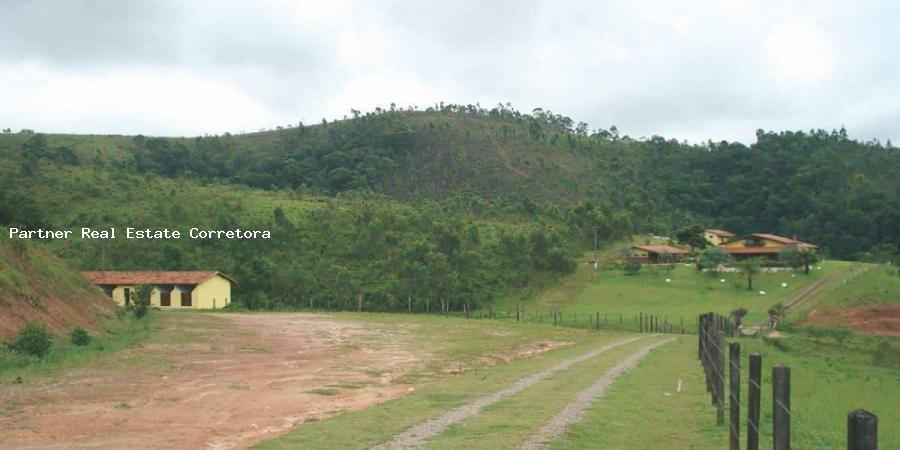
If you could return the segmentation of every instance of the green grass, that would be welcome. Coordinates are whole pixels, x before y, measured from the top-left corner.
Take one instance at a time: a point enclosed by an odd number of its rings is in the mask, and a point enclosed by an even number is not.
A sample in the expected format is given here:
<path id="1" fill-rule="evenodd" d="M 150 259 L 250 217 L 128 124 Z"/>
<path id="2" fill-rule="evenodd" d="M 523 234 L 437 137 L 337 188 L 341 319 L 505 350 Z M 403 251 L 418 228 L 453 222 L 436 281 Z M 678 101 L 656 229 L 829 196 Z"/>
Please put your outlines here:
<path id="1" fill-rule="evenodd" d="M 555 449 L 608 448 L 613 449 L 702 449 L 717 450 L 727 447 L 726 437 L 715 427 L 714 410 L 706 393 L 702 371 L 696 359 L 696 338 L 684 337 L 651 353 L 629 372 L 621 376 L 597 402 L 588 409 L 583 421 L 573 425 L 551 447 Z M 682 380 L 682 392 L 677 392 L 678 380 Z"/>
<path id="2" fill-rule="evenodd" d="M 815 301 L 802 304 L 795 308 L 787 318 L 785 325 L 792 325 L 799 324 L 806 320 L 813 310 L 825 311 L 850 307 L 883 304 L 895 304 L 900 303 L 900 269 L 890 266 L 882 266 L 866 265 L 856 263 L 852 270 L 835 277 L 834 287 L 816 297 Z"/>
<path id="3" fill-rule="evenodd" d="M 781 364 L 791 367 L 791 410 L 796 419 L 792 422 L 792 440 L 797 448 L 843 448 L 846 444 L 846 413 L 862 407 L 879 416 L 879 448 L 900 448 L 900 431 L 891 424 L 900 423 L 900 411 L 897 407 L 897 394 L 900 390 L 900 366 L 888 367 L 874 365 L 871 356 L 847 346 L 830 344 L 797 337 L 788 337 L 776 347 L 774 341 L 742 340 L 743 361 L 750 352 L 760 352 L 763 362 L 761 447 L 771 446 L 771 370 L 774 365 Z M 742 364 L 743 380 L 747 379 L 747 363 Z"/>
<path id="4" fill-rule="evenodd" d="M 553 291 L 530 302 L 523 302 L 522 306 L 533 314 L 541 313 L 546 316 L 552 310 L 562 311 L 567 324 L 577 314 L 586 323 L 589 314 L 598 312 L 609 315 L 609 321 L 618 320 L 618 314 L 622 314 L 625 323 L 633 323 L 634 317 L 642 313 L 668 318 L 671 322 L 680 324 L 681 318 L 688 324 L 693 325 L 697 314 L 710 311 L 726 314 L 739 307 L 746 307 L 749 312 L 745 322 L 752 323 L 765 319 L 767 309 L 773 304 L 786 301 L 823 276 L 830 273 L 844 273 L 850 264 L 838 261 L 830 261 L 822 264 L 823 270 L 813 270 L 811 274 L 783 272 L 779 273 L 761 273 L 754 276 L 752 291 L 748 290 L 746 278 L 741 273 L 723 273 L 713 275 L 699 272 L 693 267 L 678 264 L 670 271 L 647 266 L 636 275 L 629 276 L 618 270 L 604 270 L 597 272 L 590 281 L 585 281 L 584 275 L 576 273 L 572 279 L 581 280 L 580 287 L 575 282 L 567 288 L 567 297 Z M 764 296 L 758 291 L 766 291 Z"/>
<path id="5" fill-rule="evenodd" d="M 90 344 L 84 347 L 72 345 L 68 340 L 68 336 L 56 337 L 50 352 L 43 357 L 24 355 L 4 349 L 0 350 L 0 382 L 6 383 L 20 376 L 24 382 L 28 383 L 56 376 L 64 370 L 96 362 L 101 356 L 113 353 L 148 340 L 164 327 L 165 318 L 152 313 L 139 320 L 129 317 L 122 319 L 112 319 L 105 322 L 99 332 L 91 332 L 92 339 Z"/>
<path id="6" fill-rule="evenodd" d="M 582 332 L 578 344 L 547 353 L 537 357 L 489 367 L 478 366 L 457 376 L 449 376 L 440 382 L 424 386 L 403 397 L 359 411 L 342 414 L 328 420 L 312 422 L 282 436 L 260 444 L 257 448 L 366 448 L 389 440 L 395 435 L 416 424 L 482 396 L 498 391 L 522 377 L 549 367 L 561 361 L 575 356 L 619 336 L 610 334 L 600 335 Z M 526 329 L 531 328 L 548 330 L 548 327 L 522 324 L 516 327 Z M 494 325 L 504 326 L 495 322 L 473 321 Z M 460 322 L 456 320 L 443 319 L 447 322 Z"/>
<path id="7" fill-rule="evenodd" d="M 488 407 L 479 415 L 449 427 L 447 431 L 427 443 L 424 448 L 434 449 L 453 448 L 482 448 L 487 449 L 516 448 L 533 433 L 569 403 L 575 400 L 579 392 L 588 387 L 613 366 L 643 346 L 652 343 L 650 339 L 642 339 L 611 350 L 556 374 L 515 396 Z"/>
<path id="8" fill-rule="evenodd" d="M 312 394 L 326 396 L 331 396 L 339 394 L 339 390 L 335 388 L 318 388 L 310 390 L 305 392 Z"/>

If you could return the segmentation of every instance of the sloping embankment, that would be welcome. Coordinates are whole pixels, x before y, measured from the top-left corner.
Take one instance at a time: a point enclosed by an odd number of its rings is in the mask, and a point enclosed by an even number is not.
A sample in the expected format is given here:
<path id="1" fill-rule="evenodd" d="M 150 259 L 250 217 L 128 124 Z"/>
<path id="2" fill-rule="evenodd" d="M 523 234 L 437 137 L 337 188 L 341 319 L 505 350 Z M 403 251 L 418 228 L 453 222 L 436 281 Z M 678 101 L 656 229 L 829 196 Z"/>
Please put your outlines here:
<path id="1" fill-rule="evenodd" d="M 32 321 L 43 323 L 55 333 L 64 334 L 75 326 L 95 329 L 103 318 L 111 315 L 115 308 L 114 303 L 99 290 L 60 260 L 39 246 L 30 243 L 11 245 L 3 243 L 0 247 L 0 341 L 9 339 L 25 322 Z"/>

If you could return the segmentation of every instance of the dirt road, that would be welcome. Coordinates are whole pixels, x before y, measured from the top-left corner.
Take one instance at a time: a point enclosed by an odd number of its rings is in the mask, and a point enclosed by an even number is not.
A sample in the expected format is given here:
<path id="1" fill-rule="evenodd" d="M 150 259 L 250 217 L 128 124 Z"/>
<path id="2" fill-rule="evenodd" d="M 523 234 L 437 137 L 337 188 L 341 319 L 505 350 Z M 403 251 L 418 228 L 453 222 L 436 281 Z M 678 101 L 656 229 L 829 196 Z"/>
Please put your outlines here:
<path id="1" fill-rule="evenodd" d="M 372 450 L 386 450 L 413 449 L 422 446 L 427 440 L 436 436 L 445 431 L 449 426 L 477 415 L 485 408 L 502 400 L 517 394 L 554 374 L 565 370 L 578 363 L 586 361 L 614 348 L 636 341 L 644 337 L 640 336 L 620 340 L 589 351 L 581 355 L 564 361 L 547 369 L 530 375 L 517 381 L 505 389 L 483 397 L 451 410 L 439 416 L 417 425 L 398 435 L 390 442 L 372 448 Z"/>
<path id="2" fill-rule="evenodd" d="M 0 412 L 0 448 L 209 448 L 220 449 L 245 447 L 274 436 L 307 421 L 325 418 L 343 411 L 357 410 L 404 395 L 415 386 L 390 382 L 410 371 L 428 353 L 419 348 L 415 349 L 368 324 L 328 320 L 309 315 L 289 314 L 193 314 L 177 319 L 175 328 L 162 330 L 163 341 L 110 355 L 97 365 L 64 373 L 58 379 L 44 384 L 0 385 L 0 397 L 10 410 Z M 178 341 L 185 332 L 199 330 L 210 339 L 164 342 L 168 334 Z"/>
<path id="3" fill-rule="evenodd" d="M 602 395 L 615 379 L 635 366 L 654 349 L 675 340 L 675 337 L 645 345 L 629 357 L 621 361 L 604 374 L 590 386 L 579 393 L 576 399 L 570 403 L 552 418 L 539 430 L 521 445 L 520 450 L 537 450 L 549 448 L 552 441 L 561 436 L 568 426 L 583 419 L 585 410 Z"/>

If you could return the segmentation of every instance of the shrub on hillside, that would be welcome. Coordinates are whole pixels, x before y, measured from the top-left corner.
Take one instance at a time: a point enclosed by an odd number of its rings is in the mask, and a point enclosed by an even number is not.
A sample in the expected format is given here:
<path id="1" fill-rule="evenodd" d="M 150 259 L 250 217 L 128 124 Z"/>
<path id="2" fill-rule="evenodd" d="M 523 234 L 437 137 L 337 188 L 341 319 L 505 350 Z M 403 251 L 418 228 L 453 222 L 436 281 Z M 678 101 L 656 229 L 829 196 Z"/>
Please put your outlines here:
<path id="1" fill-rule="evenodd" d="M 76 326 L 70 333 L 70 341 L 73 345 L 78 346 L 86 346 L 90 344 L 92 338 L 88 332 L 84 329 L 80 327 Z"/>
<path id="2" fill-rule="evenodd" d="M 571 273 L 575 271 L 578 263 L 572 258 L 569 257 L 563 249 L 557 248 L 552 248 L 547 254 L 546 259 L 549 270 L 559 273 Z"/>
<path id="3" fill-rule="evenodd" d="M 52 343 L 52 338 L 46 327 L 42 324 L 35 322 L 29 322 L 23 326 L 10 344 L 10 348 L 20 353 L 30 355 L 41 357 L 45 355 L 50 350 Z"/>

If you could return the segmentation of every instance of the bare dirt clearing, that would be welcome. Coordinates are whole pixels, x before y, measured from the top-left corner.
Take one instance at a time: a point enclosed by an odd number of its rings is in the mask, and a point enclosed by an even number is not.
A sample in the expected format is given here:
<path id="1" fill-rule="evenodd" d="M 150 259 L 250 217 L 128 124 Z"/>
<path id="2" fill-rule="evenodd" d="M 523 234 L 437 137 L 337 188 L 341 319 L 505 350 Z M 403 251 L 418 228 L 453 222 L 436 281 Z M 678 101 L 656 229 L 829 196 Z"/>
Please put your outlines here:
<path id="1" fill-rule="evenodd" d="M 803 325 L 822 326 L 847 326 L 860 333 L 877 336 L 887 336 L 900 337 L 900 304 L 873 304 L 868 305 L 849 307 L 838 307 L 820 311 L 813 311 Z"/>
<path id="2" fill-rule="evenodd" d="M 246 447 L 308 421 L 321 419 L 343 411 L 356 410 L 403 395 L 416 386 L 395 382 L 431 356 L 427 351 L 406 344 L 403 330 L 387 331 L 382 325 L 333 320 L 306 314 L 185 314 L 166 318 L 167 328 L 152 342 L 105 357 L 90 367 L 66 371 L 55 381 L 20 385 L 0 384 L 0 447 L 41 448 L 222 448 Z"/>

